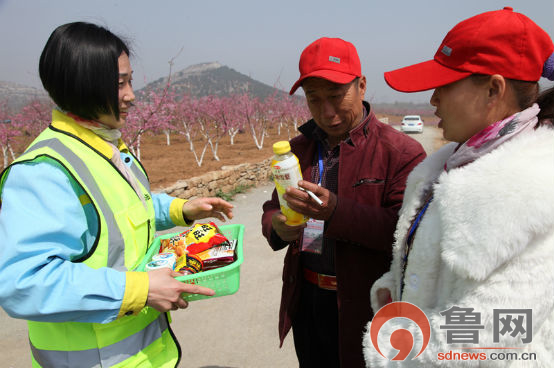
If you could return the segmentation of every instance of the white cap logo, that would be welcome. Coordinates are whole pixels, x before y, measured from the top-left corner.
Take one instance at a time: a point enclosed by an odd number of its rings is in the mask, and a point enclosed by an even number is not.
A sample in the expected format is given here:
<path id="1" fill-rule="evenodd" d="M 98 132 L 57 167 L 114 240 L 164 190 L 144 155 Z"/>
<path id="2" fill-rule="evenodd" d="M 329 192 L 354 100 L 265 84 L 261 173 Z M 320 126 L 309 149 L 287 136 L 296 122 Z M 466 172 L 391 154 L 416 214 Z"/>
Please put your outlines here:
<path id="1" fill-rule="evenodd" d="M 329 61 L 332 62 L 339 64 L 340 64 L 340 58 L 332 56 L 329 56 Z"/>
<path id="2" fill-rule="evenodd" d="M 441 51 L 443 54 L 447 56 L 451 56 L 452 50 L 451 48 L 445 45 L 445 47 L 444 45 Z"/>

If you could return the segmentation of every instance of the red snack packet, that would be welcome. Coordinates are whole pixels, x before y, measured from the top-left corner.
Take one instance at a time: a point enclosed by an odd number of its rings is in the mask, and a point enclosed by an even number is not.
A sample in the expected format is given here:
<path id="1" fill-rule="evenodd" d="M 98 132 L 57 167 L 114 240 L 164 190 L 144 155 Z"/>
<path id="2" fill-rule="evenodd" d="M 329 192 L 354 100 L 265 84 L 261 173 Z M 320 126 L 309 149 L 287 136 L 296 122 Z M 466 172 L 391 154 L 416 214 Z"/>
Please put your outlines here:
<path id="1" fill-rule="evenodd" d="M 215 223 L 211 222 L 209 223 L 201 224 L 197 224 L 187 231 L 185 235 L 186 246 L 186 250 L 191 254 L 199 253 L 211 248 L 228 242 L 227 238 L 221 233 Z"/>

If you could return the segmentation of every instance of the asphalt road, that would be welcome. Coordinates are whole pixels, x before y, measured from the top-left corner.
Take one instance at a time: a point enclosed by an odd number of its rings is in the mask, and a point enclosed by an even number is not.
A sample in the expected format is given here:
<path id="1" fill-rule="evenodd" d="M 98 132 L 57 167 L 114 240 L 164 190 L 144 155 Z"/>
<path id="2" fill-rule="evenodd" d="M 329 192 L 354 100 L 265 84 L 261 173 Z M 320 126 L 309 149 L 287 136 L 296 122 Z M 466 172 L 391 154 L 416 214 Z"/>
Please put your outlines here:
<path id="1" fill-rule="evenodd" d="M 281 287 L 281 272 L 285 250 L 274 252 L 267 244 L 261 233 L 261 206 L 270 196 L 274 185 L 266 184 L 237 195 L 233 201 L 235 218 L 227 223 L 245 224 L 244 251 L 244 262 L 241 267 L 241 281 L 239 290 L 235 295 L 191 302 L 189 308 L 172 313 L 173 320 L 172 327 L 180 342 L 184 354 L 179 367 L 196 368 L 269 368 L 296 367 L 297 363 L 291 334 L 286 338 L 283 348 L 279 348 L 277 324 Z M 0 308 L 0 355 L 2 359 L 0 366 L 8 368 L 19 368 L 31 366 L 26 322 L 10 318 Z M 410 136 L 421 142 L 428 154 L 432 152 L 438 147 L 437 142 L 441 135 L 440 129 L 432 127 L 426 127 L 423 134 L 411 134 Z M 182 230 L 178 228 L 171 231 Z"/>
<path id="2" fill-rule="evenodd" d="M 420 142 L 428 155 L 432 153 L 442 145 L 443 141 L 441 140 L 442 136 L 442 130 L 436 127 L 432 126 L 425 126 L 423 134 L 415 133 L 410 133 L 409 136 L 415 139 Z M 395 126 L 396 129 L 399 129 L 399 126 Z"/>

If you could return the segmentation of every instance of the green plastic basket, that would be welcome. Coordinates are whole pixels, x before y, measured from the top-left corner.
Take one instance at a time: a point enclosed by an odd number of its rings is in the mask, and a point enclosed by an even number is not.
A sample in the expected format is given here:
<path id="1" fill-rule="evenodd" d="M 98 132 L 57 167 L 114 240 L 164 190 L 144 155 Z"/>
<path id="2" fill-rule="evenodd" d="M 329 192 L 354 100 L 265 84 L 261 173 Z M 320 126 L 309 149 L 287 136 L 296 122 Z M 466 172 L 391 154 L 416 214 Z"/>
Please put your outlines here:
<path id="1" fill-rule="evenodd" d="M 194 274 L 176 277 L 176 279 L 182 282 L 203 286 L 215 290 L 215 295 L 211 297 L 197 294 L 185 294 L 184 299 L 188 301 L 219 297 L 236 293 L 238 291 L 240 282 L 240 267 L 243 261 L 243 247 L 244 225 L 240 224 L 232 224 L 228 225 L 218 226 L 220 230 L 229 240 L 233 239 L 237 239 L 236 250 L 236 260 L 232 263 L 226 266 Z M 180 233 L 169 233 L 155 238 L 138 268 L 137 271 L 144 271 L 146 264 L 150 261 L 153 256 L 159 252 L 160 244 L 160 239 L 167 239 Z"/>

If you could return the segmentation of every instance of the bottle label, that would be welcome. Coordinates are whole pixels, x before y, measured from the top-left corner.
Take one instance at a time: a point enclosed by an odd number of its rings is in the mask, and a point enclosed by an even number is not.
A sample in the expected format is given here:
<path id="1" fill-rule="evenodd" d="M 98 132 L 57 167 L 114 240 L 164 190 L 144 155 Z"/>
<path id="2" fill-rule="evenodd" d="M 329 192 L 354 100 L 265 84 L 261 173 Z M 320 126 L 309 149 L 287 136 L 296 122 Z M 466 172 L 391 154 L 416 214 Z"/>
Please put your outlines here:
<path id="1" fill-rule="evenodd" d="M 286 224 L 291 225 L 299 225 L 306 222 L 309 219 L 305 216 L 296 212 L 289 208 L 286 202 L 282 197 L 286 190 L 290 186 L 298 188 L 297 182 L 303 179 L 299 163 L 297 157 L 293 155 L 284 160 L 280 161 L 273 160 L 271 164 L 272 172 L 276 188 L 278 194 L 281 211 L 287 218 Z"/>

